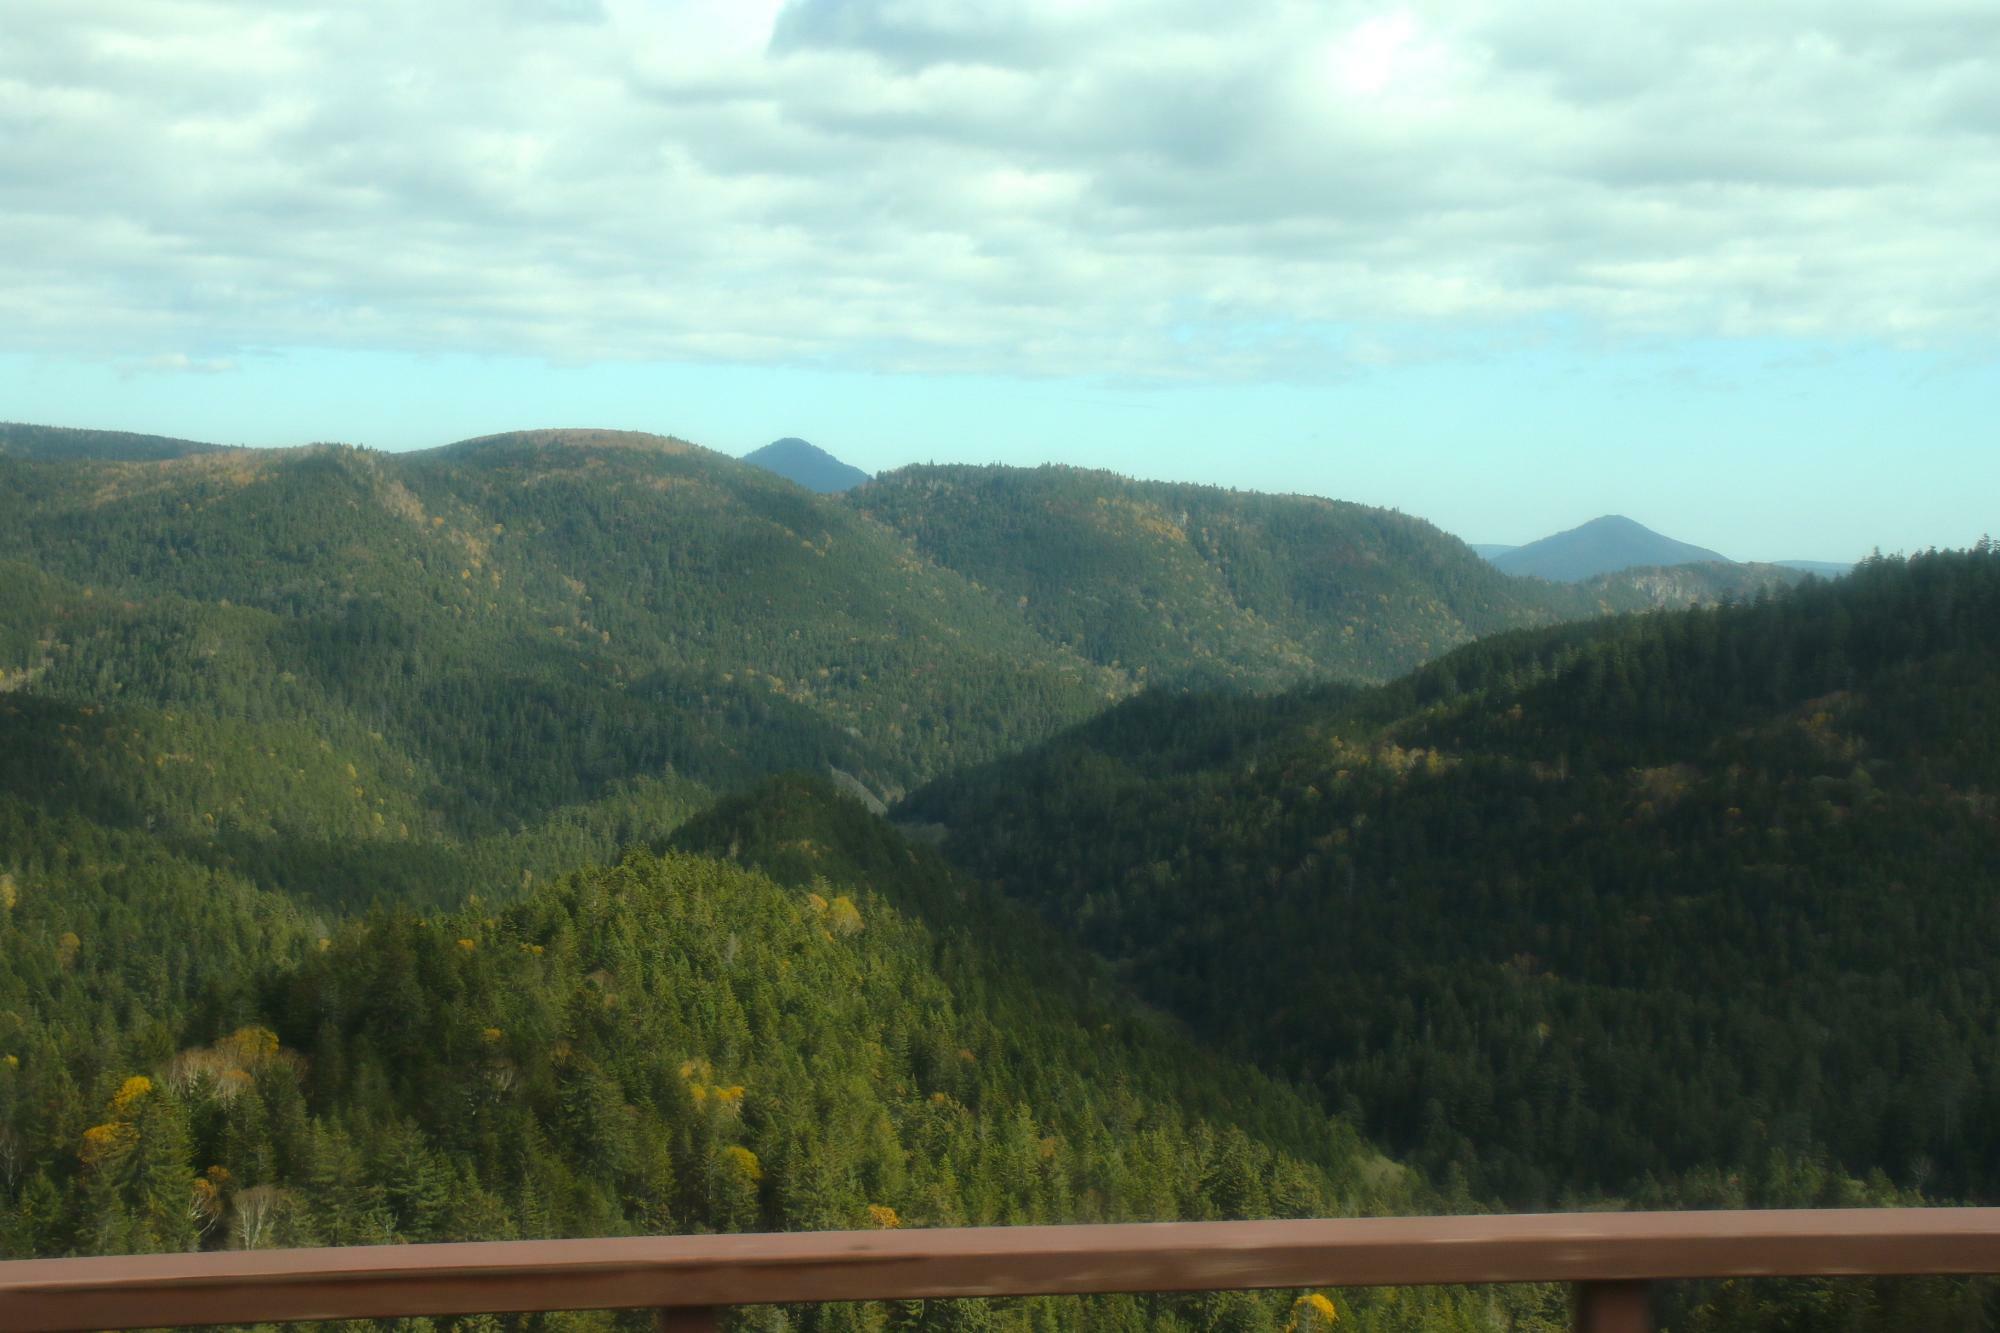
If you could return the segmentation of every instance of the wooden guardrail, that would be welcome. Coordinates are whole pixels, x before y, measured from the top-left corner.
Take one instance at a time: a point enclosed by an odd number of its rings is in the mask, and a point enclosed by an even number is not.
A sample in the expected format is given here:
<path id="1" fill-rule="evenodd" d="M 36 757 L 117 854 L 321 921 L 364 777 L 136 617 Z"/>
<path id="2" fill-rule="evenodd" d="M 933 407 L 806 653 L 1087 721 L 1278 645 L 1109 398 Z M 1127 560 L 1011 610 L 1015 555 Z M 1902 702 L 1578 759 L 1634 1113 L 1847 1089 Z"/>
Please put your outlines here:
<path id="1" fill-rule="evenodd" d="M 1590 1333 L 1636 1333 L 1650 1327 L 1647 1284 L 1653 1280 L 1726 1277 L 1971 1275 L 2000 1272 L 2000 1209 L 1937 1208 L 1722 1212 L 1604 1213 L 984 1228 L 528 1241 L 31 1260 L 0 1263 L 0 1331 L 23 1333 L 200 1324 L 643 1307 L 658 1311 L 661 1329 L 712 1329 L 719 1308 L 751 1304 L 1159 1291 L 1542 1282 L 1575 1283 L 1577 1327 Z"/>

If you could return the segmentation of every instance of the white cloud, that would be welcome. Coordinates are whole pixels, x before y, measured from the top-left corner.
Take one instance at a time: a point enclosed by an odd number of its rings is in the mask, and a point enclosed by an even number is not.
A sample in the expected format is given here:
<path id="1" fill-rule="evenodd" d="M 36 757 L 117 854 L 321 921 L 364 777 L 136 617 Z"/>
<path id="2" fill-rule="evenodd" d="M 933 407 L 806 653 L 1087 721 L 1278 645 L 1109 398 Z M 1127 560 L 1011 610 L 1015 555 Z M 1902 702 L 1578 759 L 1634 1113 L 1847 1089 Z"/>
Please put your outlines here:
<path id="1" fill-rule="evenodd" d="M 1193 378 L 1336 375 L 1450 336 L 1510 337 L 1521 321 L 1560 316 L 1609 333 L 1950 342 L 1991 338 L 2000 319 L 2000 95 L 2000 9 L 1945 0 L 1592 5 L 1576 0 L 1433 0 L 1394 5 L 1174 0 L 793 0 L 557 0 L 295 3 L 224 0 L 14 0 L 0 57 L 0 349 L 80 352 L 135 363 L 185 347 L 349 346 L 523 352 L 562 359 L 696 357 L 889 368 Z"/>
<path id="2" fill-rule="evenodd" d="M 163 353 L 128 363 L 122 367 L 122 372 L 127 378 L 143 374 L 222 374 L 238 369 L 236 361 L 231 358 L 210 358 L 191 356 L 185 353 Z"/>

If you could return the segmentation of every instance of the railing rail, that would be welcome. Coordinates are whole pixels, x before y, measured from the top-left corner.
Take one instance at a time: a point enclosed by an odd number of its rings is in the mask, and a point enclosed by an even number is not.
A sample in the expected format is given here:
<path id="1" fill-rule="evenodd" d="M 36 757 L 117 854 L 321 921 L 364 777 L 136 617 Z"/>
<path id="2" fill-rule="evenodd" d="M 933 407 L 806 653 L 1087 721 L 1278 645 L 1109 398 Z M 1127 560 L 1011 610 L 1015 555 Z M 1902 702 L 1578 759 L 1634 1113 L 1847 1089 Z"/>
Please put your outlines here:
<path id="1" fill-rule="evenodd" d="M 1578 1285 L 1577 1327 L 1603 1333 L 1647 1328 L 1646 1283 L 1667 1278 L 1964 1275 L 2000 1273 L 2000 1208 L 1562 1214 L 982 1228 L 471 1243 L 35 1260 L 0 1262 L 0 1330 L 22 1333 L 203 1324 L 643 1307 L 660 1311 L 662 1328 L 712 1328 L 715 1309 L 736 1305 L 957 1297 L 1561 1281 Z"/>

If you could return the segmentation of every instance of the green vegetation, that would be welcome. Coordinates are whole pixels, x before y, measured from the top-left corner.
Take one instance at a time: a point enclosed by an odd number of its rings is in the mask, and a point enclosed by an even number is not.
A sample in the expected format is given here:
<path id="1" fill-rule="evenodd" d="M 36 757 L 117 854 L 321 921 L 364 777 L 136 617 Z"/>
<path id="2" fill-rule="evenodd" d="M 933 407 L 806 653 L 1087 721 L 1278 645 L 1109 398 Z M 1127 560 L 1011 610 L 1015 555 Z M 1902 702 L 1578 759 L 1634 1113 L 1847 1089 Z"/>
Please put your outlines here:
<path id="1" fill-rule="evenodd" d="M 1268 699 L 1146 697 L 1035 752 L 918 792 L 902 814 L 949 828 L 948 855 L 1064 922 L 1205 1036 L 1312 1086 L 1455 1190 L 1524 1207 L 1576 1205 L 1611 1195 L 1638 1203 L 1773 1204 L 1883 1200 L 1912 1189 L 1939 1198 L 1992 1199 L 2000 1189 L 2000 1055 L 1990 1017 L 2000 997 L 2000 921 L 1991 910 L 2000 865 L 1999 552 L 1870 562 L 1850 579 L 1747 605 L 1489 638 L 1377 691 L 1314 689 Z"/>
<path id="2" fill-rule="evenodd" d="M 1264 495 L 1203 486 L 1133 481 L 1113 474 L 1055 466 L 1035 468 L 931 466 L 902 468 L 850 493 L 851 503 L 907 536 L 922 554 L 1012 601 L 1040 633 L 1096 662 L 1153 684 L 1226 683 L 1262 689 L 1322 677 L 1385 681 L 1477 636 L 1589 615 L 1724 598 L 1798 576 L 1777 569 L 1719 566 L 1696 572 L 1641 570 L 1601 578 L 1576 587 L 1505 577 L 1458 540 L 1422 521 L 1391 511 L 1312 497 Z"/>
<path id="3" fill-rule="evenodd" d="M 1737 605 L 1559 625 L 1569 615 L 1740 597 L 1765 575 L 1721 565 L 1631 572 L 1570 587 L 1504 578 L 1435 529 L 1381 510 L 1051 470 L 909 469 L 834 499 L 673 439 L 608 432 L 527 432 L 396 458 L 335 445 L 266 453 L 0 427 L 0 1256 L 489 1237 L 1541 1207 L 1991 1200 L 2000 1181 L 1995 875 L 2000 864 L 2000 553 L 1929 554 Z M 755 1328 L 1287 1328 L 1317 1310 L 1287 1293 L 746 1312 Z M 1991 1292 L 1979 1283 L 1718 1285 L 1675 1298 L 1675 1329 L 1979 1326 Z M 1337 1294 L 1346 1328 L 1559 1328 L 1560 1291 Z M 838 791 L 899 799 L 893 826 Z"/>
<path id="4" fill-rule="evenodd" d="M 1158 682 L 1193 677 L 1263 686 L 1323 674 L 1383 680 L 1475 635 L 1542 617 L 1531 587 L 1500 576 L 1456 540 L 1417 520 L 1354 504 L 1129 480 L 1110 473 L 1053 468 L 905 467 L 853 493 L 851 502 L 908 536 L 923 554 L 1015 602 L 1042 633 L 1091 659 Z"/>
<path id="5" fill-rule="evenodd" d="M 967 758 L 993 756 L 1088 715 L 1128 689 L 1114 676 L 1038 639 L 1016 616 L 949 573 L 918 562 L 890 535 L 761 471 L 673 441 L 618 435 L 548 433 L 490 440 L 398 460 L 333 446 L 281 453 L 222 452 L 153 463 L 0 463 L 0 558 L 22 562 L 4 579 L 33 640 L 3 667 L 38 673 L 37 692 L 82 703 L 207 711 L 254 723 L 294 721 L 340 749 L 369 741 L 436 821 L 459 833 L 489 833 L 599 795 L 615 781 L 667 775 L 730 786 L 778 769 L 836 766 L 883 792 Z"/>
<path id="6" fill-rule="evenodd" d="M 1204 1051 L 1136 1007 L 1075 949 L 948 871 L 822 782 L 792 780 L 722 805 L 680 835 L 684 849 L 731 848 L 778 879 L 693 850 L 647 852 L 534 889 L 514 902 L 423 916 L 389 909 L 331 925 L 278 898 L 124 838 L 7 809 L 7 905 L 0 920 L 0 1249 L 17 1254 L 657 1232 L 1328 1214 L 1423 1207 L 1422 1187 L 1292 1090 Z M 1098 1326 L 1278 1328 L 1296 1293 L 954 1306 L 951 1327 L 1038 1327 L 1076 1317 Z M 1388 1328 L 1493 1327 L 1560 1305 L 1555 1293 L 1342 1295 L 1347 1311 L 1379 1309 Z M 901 1326 L 897 1311 L 791 1311 L 790 1325 L 813 1328 Z"/>
<path id="7" fill-rule="evenodd" d="M 218 451 L 221 446 L 173 438 L 113 431 L 57 427 L 0 421 L 0 455 L 77 460 L 126 461 L 161 460 Z"/>
<path id="8" fill-rule="evenodd" d="M 985 478 L 988 490 L 1055 486 L 1104 540 L 1081 547 L 1046 528 L 1007 534 L 1037 561 L 1030 593 L 980 565 L 985 586 L 938 564 L 843 501 L 811 496 L 767 473 L 674 440 L 610 432 L 528 432 L 394 458 L 333 445 L 278 452 L 224 450 L 151 461 L 0 459 L 0 676 L 46 703 L 115 711 L 125 756 L 73 736 L 61 798 L 102 818 L 191 820 L 298 842 L 322 837 L 477 838 L 512 833 L 634 781 L 674 781 L 725 790 L 784 769 L 840 769 L 881 795 L 1044 739 L 1158 678 L 1219 675 L 1258 684 L 1323 672 L 1378 677 L 1481 630 L 1555 614 L 1533 603 L 1549 586 L 1502 579 L 1434 529 L 1381 511 L 1182 487 L 1173 523 L 1140 490 L 1112 505 L 1101 477 L 1052 471 Z M 967 511 L 948 485 L 931 498 L 937 524 L 991 537 L 999 500 Z M 1136 610 L 1146 569 L 1173 586 L 1174 605 Z M 43 728 L 86 725 L 41 711 L 13 748 L 39 753 Z M 171 773 L 112 772 L 143 748 Z M 855 493 L 878 509 L 915 482 Z"/>

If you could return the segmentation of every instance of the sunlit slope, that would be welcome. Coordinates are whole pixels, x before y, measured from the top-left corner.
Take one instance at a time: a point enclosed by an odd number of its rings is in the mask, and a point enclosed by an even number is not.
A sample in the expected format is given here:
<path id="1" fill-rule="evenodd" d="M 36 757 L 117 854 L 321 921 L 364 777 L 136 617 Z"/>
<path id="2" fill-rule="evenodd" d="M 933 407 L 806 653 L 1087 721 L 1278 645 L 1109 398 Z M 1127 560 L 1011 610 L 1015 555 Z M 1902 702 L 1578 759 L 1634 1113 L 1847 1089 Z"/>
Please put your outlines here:
<path id="1" fill-rule="evenodd" d="M 1229 1047 L 1310 1082 L 1436 1172 L 1528 1206 L 1599 1192 L 1694 1201 L 1809 1202 L 1870 1171 L 1950 1197 L 2000 1198 L 2000 1053 L 1990 1016 L 2000 999 L 2000 668 L 2000 553 L 1984 550 L 1868 564 L 1843 583 L 1810 585 L 1768 603 L 1519 633 L 1475 644 L 1383 689 L 1303 691 L 1267 700 L 1161 697 L 1130 704 L 1029 755 L 922 790 L 900 814 L 949 829 L 948 855 L 1069 924 L 1162 1002 Z"/>
<path id="2" fill-rule="evenodd" d="M 1661 605 L 1687 605 L 1799 577 L 1780 571 L 1634 571 L 1573 587 L 1504 576 L 1453 536 L 1399 512 L 1308 496 L 1264 494 L 1132 479 L 1074 468 L 924 466 L 899 469 L 849 493 L 847 502 L 901 532 L 920 553 L 1009 599 L 1041 633 L 1091 659 L 1146 681 L 1215 681 L 1265 688 L 1320 677 L 1368 681 L 1386 680 L 1478 636 L 1504 629 Z"/>
<path id="3" fill-rule="evenodd" d="M 989 757 L 1092 713 L 1122 690 L 1116 676 L 1040 639 L 1014 612 L 953 574 L 919 560 L 880 527 L 744 464 L 670 440 L 590 432 L 539 432 L 399 458 L 340 448 L 205 455 L 154 463 L 0 462 L 0 553 L 71 589 L 75 620 L 51 623 L 47 646 L 1 666 L 45 671 L 37 687 L 102 704 L 115 696 L 166 706 L 202 695 L 211 706 L 311 718 L 322 705 L 354 720 L 433 774 L 458 819 L 521 815 L 590 796 L 610 781 L 669 772 L 727 784 L 786 767 L 839 766 L 883 791 L 961 760 Z M 94 639 L 85 653 L 69 640 L 85 626 Z"/>
<path id="4" fill-rule="evenodd" d="M 635 645 L 635 655 L 762 691 L 775 701 L 802 707 L 890 756 L 900 772 L 933 772 L 976 755 L 996 754 L 1098 709 L 1126 689 L 1116 675 L 1040 638 L 1012 610 L 959 575 L 912 556 L 905 545 L 835 501 L 816 497 L 758 468 L 686 445 L 642 436 L 603 444 L 561 432 L 498 437 L 410 458 L 405 476 L 427 503 L 465 506 L 500 528 L 533 574 L 532 595 L 569 613 L 571 631 Z"/>
<path id="5" fill-rule="evenodd" d="M 10 1153 L 0 1192 L 0 1255 L 676 1232 L 1312 1215 L 1422 1206 L 1423 1187 L 1298 1093 L 1202 1050 L 1124 997 L 1083 954 L 947 871 L 820 781 L 786 781 L 726 805 L 685 838 L 779 870 L 779 879 L 695 852 L 640 853 L 533 888 L 511 906 L 333 922 L 176 859 L 145 836 L 39 821 L 0 796 L 8 849 L 0 923 L 0 1121 Z M 1015 1303 L 938 1314 L 982 1328 L 1099 1327 L 1174 1318 L 1188 1327 L 1282 1328 L 1295 1293 Z M 1545 1293 L 1402 1292 L 1341 1297 L 1348 1315 L 1394 1310 L 1429 1327 L 1502 1328 L 1548 1302 Z M 827 1327 L 880 1328 L 883 1312 L 848 1309 Z M 803 876 L 779 864 L 791 856 L 813 863 Z"/>
<path id="6" fill-rule="evenodd" d="M 1261 495 L 1205 487 L 1134 481 L 1108 473 L 1061 467 L 1029 469 L 946 466 L 901 468 L 850 494 L 851 503 L 903 532 L 923 554 L 1014 600 L 1042 632 L 1092 658 L 1158 679 L 1198 674 L 1262 685 L 1323 673 L 1358 678 L 1385 678 L 1480 633 L 1544 614 L 1461 543 L 1418 520 L 1376 509 L 1307 497 Z"/>

